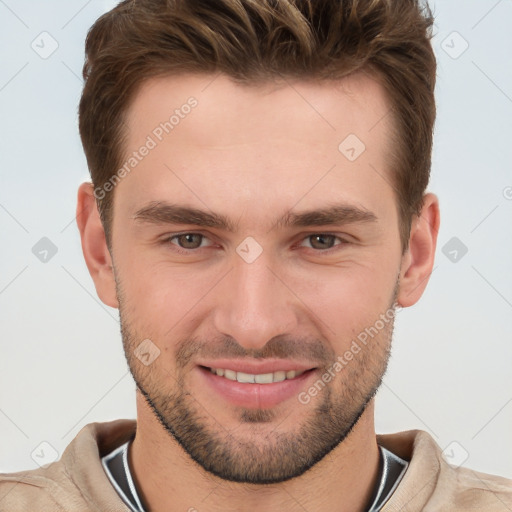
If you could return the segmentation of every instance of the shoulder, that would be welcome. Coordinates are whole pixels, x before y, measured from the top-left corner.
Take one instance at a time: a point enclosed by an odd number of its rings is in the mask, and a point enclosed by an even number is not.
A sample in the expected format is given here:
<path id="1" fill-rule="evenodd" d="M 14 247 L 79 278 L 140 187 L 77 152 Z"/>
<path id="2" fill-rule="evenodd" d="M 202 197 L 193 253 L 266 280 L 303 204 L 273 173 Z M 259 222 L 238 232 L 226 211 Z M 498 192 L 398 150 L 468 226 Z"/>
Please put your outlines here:
<path id="1" fill-rule="evenodd" d="M 92 423 L 84 427 L 66 448 L 60 460 L 37 469 L 12 473 L 0 473 L 0 512 L 64 511 L 111 510 L 128 510 L 124 505 L 110 483 L 101 465 L 101 456 L 126 441 L 135 431 L 135 420 L 117 420 L 112 422 L 100 423 Z"/>
<path id="2" fill-rule="evenodd" d="M 460 510 L 485 510 L 490 512 L 494 511 L 499 512 L 506 510 L 512 510 L 512 480 L 495 475 L 488 474 L 476 471 L 468 468 L 454 467 L 444 463 L 446 467 L 442 467 L 442 476 L 438 483 L 438 492 L 443 493 L 452 498 L 454 502 L 459 506 Z"/>
<path id="3" fill-rule="evenodd" d="M 389 501 L 383 508 L 383 512 L 391 512 L 401 510 L 415 510 L 460 512 L 474 511 L 499 512 L 512 509 L 512 480 L 505 478 L 476 471 L 472 469 L 451 465 L 444 458 L 440 447 L 430 434 L 421 429 L 393 434 L 378 435 L 378 443 L 410 462 L 402 480 Z"/>
<path id="4" fill-rule="evenodd" d="M 69 479 L 63 474 L 61 464 L 56 461 L 51 469 L 47 468 L 12 473 L 0 474 L 0 512 L 13 512 L 35 510 L 43 510 L 54 511 L 69 510 L 68 505 L 73 506 L 75 510 L 85 510 L 83 501 L 80 503 L 80 494 Z"/>

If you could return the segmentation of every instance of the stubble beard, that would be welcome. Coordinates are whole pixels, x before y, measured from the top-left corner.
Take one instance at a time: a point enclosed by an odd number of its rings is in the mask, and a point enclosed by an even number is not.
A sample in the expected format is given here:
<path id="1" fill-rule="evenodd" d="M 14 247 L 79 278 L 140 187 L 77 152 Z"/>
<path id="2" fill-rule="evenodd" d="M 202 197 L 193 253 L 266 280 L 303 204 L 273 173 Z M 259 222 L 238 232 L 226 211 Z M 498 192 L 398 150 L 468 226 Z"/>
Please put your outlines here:
<path id="1" fill-rule="evenodd" d="M 133 353 L 145 336 L 139 336 L 127 317 L 124 299 L 118 289 L 118 295 L 123 345 L 130 370 L 138 388 L 161 425 L 195 462 L 208 472 L 225 480 L 251 484 L 269 484 L 282 482 L 300 476 L 317 463 L 347 438 L 379 389 L 388 364 L 395 314 L 382 331 L 368 342 L 340 372 L 320 390 L 307 408 L 297 400 L 299 419 L 293 423 L 299 425 L 292 431 L 282 431 L 279 426 L 287 419 L 278 414 L 278 408 L 258 409 L 236 408 L 239 424 L 230 430 L 217 421 L 205 404 L 200 403 L 187 386 L 184 358 L 179 355 L 174 376 L 160 366 L 144 367 Z M 318 378 L 333 365 L 336 356 L 323 348 L 318 341 L 313 351 L 324 350 L 325 365 L 318 373 Z M 183 346 L 190 357 L 209 343 L 184 340 Z M 389 310 L 394 312 L 398 283 Z M 238 435 L 237 430 L 241 425 L 246 434 Z M 223 354 L 234 355 L 231 350 Z M 226 348 L 234 344 L 226 342 Z M 163 346 L 158 340 L 156 345 Z"/>

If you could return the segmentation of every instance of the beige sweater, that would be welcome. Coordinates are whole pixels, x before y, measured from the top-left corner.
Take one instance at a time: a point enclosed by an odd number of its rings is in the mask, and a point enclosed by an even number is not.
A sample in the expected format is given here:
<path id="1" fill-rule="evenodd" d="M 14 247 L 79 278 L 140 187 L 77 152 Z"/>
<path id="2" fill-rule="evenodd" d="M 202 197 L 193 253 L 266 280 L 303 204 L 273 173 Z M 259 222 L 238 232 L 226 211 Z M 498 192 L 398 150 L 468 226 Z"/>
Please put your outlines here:
<path id="1" fill-rule="evenodd" d="M 106 423 L 92 423 L 83 428 L 66 449 L 60 460 L 40 469 L 0 475 L 0 512 L 117 511 L 128 511 L 107 478 L 99 458 L 125 442 L 133 435 L 136 424 L 134 420 L 118 420 Z M 428 433 L 419 430 L 377 436 L 378 443 L 410 462 L 408 469 L 397 489 L 382 510 L 386 512 L 442 511 L 457 512 L 477 511 L 482 512 L 512 512 L 512 480 L 448 465 L 441 456 L 441 449 Z"/>

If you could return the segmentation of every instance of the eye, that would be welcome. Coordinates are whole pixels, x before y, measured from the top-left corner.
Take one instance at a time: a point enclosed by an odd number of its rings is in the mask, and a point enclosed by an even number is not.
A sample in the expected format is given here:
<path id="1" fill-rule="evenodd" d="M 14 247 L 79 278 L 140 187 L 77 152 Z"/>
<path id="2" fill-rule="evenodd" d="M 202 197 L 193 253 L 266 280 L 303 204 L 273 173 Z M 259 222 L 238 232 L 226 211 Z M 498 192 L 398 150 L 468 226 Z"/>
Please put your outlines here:
<path id="1" fill-rule="evenodd" d="M 326 234 L 318 233 L 320 234 L 314 234 L 307 236 L 301 246 L 303 246 L 304 242 L 309 241 L 311 248 L 319 250 L 328 250 L 332 248 L 337 245 L 341 245 L 347 242 L 336 235 Z M 340 243 L 335 243 L 337 239 Z"/>
<path id="2" fill-rule="evenodd" d="M 204 235 L 199 233 L 187 232 L 166 237 L 164 243 L 169 243 L 174 246 L 173 249 L 182 254 L 189 254 L 205 247 L 212 245 L 212 242 Z M 326 252 L 335 247 L 348 243 L 343 239 L 333 234 L 318 233 L 307 236 L 299 246 L 308 247 L 317 251 Z"/>
<path id="3" fill-rule="evenodd" d="M 181 234 L 173 235 L 165 239 L 165 241 L 175 245 L 178 252 L 184 253 L 202 248 L 211 244 L 203 244 L 204 241 L 210 241 L 205 236 L 199 233 L 183 233 Z"/>

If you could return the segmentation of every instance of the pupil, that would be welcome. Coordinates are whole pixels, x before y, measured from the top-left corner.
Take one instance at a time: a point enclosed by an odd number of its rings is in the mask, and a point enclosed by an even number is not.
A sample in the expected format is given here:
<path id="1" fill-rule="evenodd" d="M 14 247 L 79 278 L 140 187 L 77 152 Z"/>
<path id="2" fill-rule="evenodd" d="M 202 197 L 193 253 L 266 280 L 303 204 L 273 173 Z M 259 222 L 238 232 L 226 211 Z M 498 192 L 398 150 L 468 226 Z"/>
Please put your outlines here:
<path id="1" fill-rule="evenodd" d="M 313 243 L 313 247 L 318 240 L 320 244 L 320 245 L 324 244 L 324 247 L 320 247 L 325 249 L 325 245 L 326 243 L 329 247 L 330 246 L 333 239 L 333 235 L 313 235 L 313 241 L 314 239 L 315 243 Z"/>
<path id="2" fill-rule="evenodd" d="M 182 235 L 181 238 L 182 245 L 184 245 L 188 248 L 191 248 L 188 246 L 192 245 L 191 246 L 197 245 L 197 238 L 195 244 L 194 241 L 193 237 L 197 237 L 200 235 L 192 234 L 185 234 L 187 235 Z"/>

